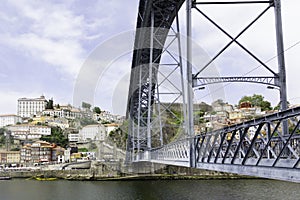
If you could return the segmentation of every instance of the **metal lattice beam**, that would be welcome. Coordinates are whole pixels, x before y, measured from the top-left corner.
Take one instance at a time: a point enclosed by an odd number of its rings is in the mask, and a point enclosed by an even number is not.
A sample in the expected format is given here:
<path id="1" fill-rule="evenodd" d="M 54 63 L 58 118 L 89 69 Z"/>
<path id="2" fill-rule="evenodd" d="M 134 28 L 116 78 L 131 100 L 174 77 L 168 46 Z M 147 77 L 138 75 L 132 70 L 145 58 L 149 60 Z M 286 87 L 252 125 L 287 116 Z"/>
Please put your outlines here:
<path id="1" fill-rule="evenodd" d="M 275 86 L 279 87 L 278 77 L 258 76 L 254 77 L 198 77 L 193 80 L 193 87 L 199 87 L 211 84 L 227 82 L 240 82 L 257 83 Z"/>

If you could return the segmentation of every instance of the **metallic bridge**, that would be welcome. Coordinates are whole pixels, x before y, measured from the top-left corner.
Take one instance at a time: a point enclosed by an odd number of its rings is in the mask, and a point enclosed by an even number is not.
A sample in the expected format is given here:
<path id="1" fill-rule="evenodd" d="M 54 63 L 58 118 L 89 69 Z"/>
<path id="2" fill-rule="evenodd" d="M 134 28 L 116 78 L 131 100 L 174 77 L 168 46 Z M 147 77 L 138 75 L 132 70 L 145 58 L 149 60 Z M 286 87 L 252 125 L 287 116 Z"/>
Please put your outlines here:
<path id="1" fill-rule="evenodd" d="M 300 182 L 300 107 L 287 109 L 286 90 L 280 7 L 280 0 L 258 1 L 225 1 L 169 0 L 140 0 L 137 22 L 129 92 L 128 98 L 127 117 L 129 121 L 129 131 L 127 143 L 127 162 L 134 162 L 146 161 L 164 164 L 198 168 L 288 181 Z M 281 112 L 244 122 L 239 124 L 229 125 L 222 129 L 209 132 L 203 132 L 195 136 L 193 122 L 193 104 L 191 94 L 192 88 L 220 82 L 249 82 L 278 87 L 280 91 L 281 107 Z M 210 60 L 204 64 L 200 71 L 193 73 L 190 62 L 190 53 L 191 11 L 193 7 L 220 30 L 233 40 L 227 45 Z M 236 40 L 270 8 L 274 8 L 276 24 L 278 60 L 278 72 L 273 71 L 255 55 Z M 201 72 L 207 68 L 228 46 L 235 43 L 255 60 L 270 72 L 270 76 L 247 77 L 243 76 L 233 77 L 207 77 L 201 76 Z M 235 37 L 233 37 L 202 12 L 197 6 L 203 4 L 221 5 L 238 4 L 266 4 L 266 9 Z M 176 115 L 169 106 L 180 98 L 180 104 L 183 108 L 182 134 L 174 141 L 168 144 L 164 144 L 163 128 L 164 124 L 162 113 L 169 113 L 175 119 Z M 181 46 L 183 42 L 180 36 L 178 12 L 185 2 L 187 6 L 187 37 L 186 42 L 187 59 L 186 69 L 183 69 Z M 159 89 L 164 81 L 178 88 L 174 82 L 180 82 L 181 88 L 176 92 L 169 92 L 173 95 L 179 94 L 170 104 L 162 103 L 161 98 L 166 92 Z M 175 67 L 171 73 L 163 76 L 163 80 L 159 80 L 158 76 L 162 76 L 160 69 L 165 64 L 161 63 L 163 54 L 167 54 L 177 62 L 168 64 Z M 172 42 L 177 41 L 178 47 L 178 54 L 174 54 L 168 49 L 172 44 L 167 42 L 170 37 Z M 169 78 L 176 69 L 181 77 L 175 81 Z M 171 27 L 175 24 L 176 28 Z"/>

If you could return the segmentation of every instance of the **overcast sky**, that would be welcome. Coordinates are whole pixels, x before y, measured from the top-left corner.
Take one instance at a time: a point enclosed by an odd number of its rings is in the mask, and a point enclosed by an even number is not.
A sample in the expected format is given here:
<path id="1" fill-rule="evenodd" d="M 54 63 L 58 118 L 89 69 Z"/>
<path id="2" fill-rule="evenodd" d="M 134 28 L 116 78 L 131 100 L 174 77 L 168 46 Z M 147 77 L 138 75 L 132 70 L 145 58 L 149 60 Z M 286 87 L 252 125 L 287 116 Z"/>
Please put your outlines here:
<path id="1" fill-rule="evenodd" d="M 17 107 L 17 99 L 23 97 L 38 97 L 43 94 L 48 99 L 53 98 L 55 103 L 64 104 L 73 104 L 75 85 L 87 65 L 91 67 L 95 57 L 99 58 L 109 51 L 116 54 L 110 56 L 108 61 L 104 62 L 106 58 L 102 57 L 101 62 L 105 64 L 98 78 L 92 78 L 95 84 L 93 104 L 117 114 L 124 114 L 126 105 L 129 74 L 131 63 L 131 54 L 130 49 L 119 52 L 113 48 L 121 49 L 133 45 L 134 33 L 138 8 L 138 0 L 109 0 L 95 0 L 85 1 L 81 0 L 51 1 L 17 0 L 2 0 L 0 8 L 0 114 L 16 113 Z M 289 101 L 294 104 L 300 103 L 299 84 L 299 73 L 298 60 L 300 53 L 300 26 L 297 21 L 300 17 L 300 0 L 284 0 L 282 6 L 284 40 L 286 64 L 288 95 Z M 272 9 L 239 40 L 244 45 L 256 54 L 265 62 L 276 55 L 274 43 L 275 39 L 273 9 Z M 263 10 L 265 6 L 240 8 L 208 7 L 200 8 L 213 18 L 223 27 L 234 36 Z M 268 75 L 268 73 L 234 44 L 227 52 L 214 63 L 219 75 L 236 75 L 241 76 L 250 73 L 250 75 Z M 213 57 L 230 40 L 198 14 L 196 10 L 193 10 L 193 38 L 206 52 L 209 56 Z M 227 102 L 234 104 L 244 95 L 261 94 L 274 105 L 278 102 L 278 90 L 267 90 L 265 85 L 249 84 L 224 84 L 222 98 Z M 216 97 L 210 93 L 215 93 L 216 87 L 197 92 L 195 101 L 204 101 L 210 104 Z M 276 58 L 267 63 L 273 70 L 277 72 Z M 126 45 L 122 44 L 120 38 L 127 38 Z M 185 4 L 180 14 L 184 18 Z"/>

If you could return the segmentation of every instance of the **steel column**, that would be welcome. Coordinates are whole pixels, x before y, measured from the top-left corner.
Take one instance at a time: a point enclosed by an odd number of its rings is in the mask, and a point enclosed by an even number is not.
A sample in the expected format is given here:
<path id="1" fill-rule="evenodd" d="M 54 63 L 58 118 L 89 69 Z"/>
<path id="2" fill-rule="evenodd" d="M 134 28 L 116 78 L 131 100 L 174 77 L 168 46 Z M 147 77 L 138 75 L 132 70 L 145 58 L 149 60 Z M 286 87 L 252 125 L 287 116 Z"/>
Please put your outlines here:
<path id="1" fill-rule="evenodd" d="M 147 116 L 148 114 L 147 123 L 147 151 L 150 151 L 151 149 L 151 119 L 152 113 L 151 115 L 152 105 L 152 81 L 153 75 L 152 71 L 153 65 L 153 46 L 154 28 L 154 13 L 152 8 L 151 15 L 151 22 L 150 41 L 150 51 L 149 70 L 149 77 L 148 96 L 148 111 Z"/>
<path id="2" fill-rule="evenodd" d="M 282 27 L 281 6 L 281 1 L 279 0 L 274 0 L 275 19 L 276 27 L 276 34 L 278 61 L 279 78 L 280 90 L 280 94 L 281 110 L 285 110 L 288 108 L 287 101 L 286 76 L 285 63 L 284 53 L 283 34 Z M 283 133 L 284 135 L 288 135 L 288 125 L 286 120 L 284 120 L 283 123 Z"/>
<path id="3" fill-rule="evenodd" d="M 192 27 L 191 18 L 192 0 L 187 0 L 186 3 L 186 8 L 187 32 L 187 99 L 187 113 L 188 119 L 187 117 L 188 125 L 188 137 L 191 138 L 190 141 L 190 167 L 195 167 L 195 147 L 193 139 L 194 134 L 194 130 L 193 109 L 193 98 L 192 91 L 193 93 L 192 86 L 192 77 L 193 79 L 192 70 L 192 43 L 191 45 Z"/>

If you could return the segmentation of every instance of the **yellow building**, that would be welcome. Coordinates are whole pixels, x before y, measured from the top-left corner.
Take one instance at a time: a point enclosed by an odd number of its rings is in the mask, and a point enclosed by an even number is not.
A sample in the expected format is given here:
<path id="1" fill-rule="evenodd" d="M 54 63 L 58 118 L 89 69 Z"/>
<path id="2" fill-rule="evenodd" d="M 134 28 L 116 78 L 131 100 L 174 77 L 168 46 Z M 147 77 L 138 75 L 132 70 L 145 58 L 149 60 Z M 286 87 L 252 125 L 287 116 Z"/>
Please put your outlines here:
<path id="1" fill-rule="evenodd" d="M 1 151 L 0 154 L 0 163 L 8 163 L 10 164 L 15 163 L 19 163 L 20 161 L 20 151 Z"/>
<path id="2" fill-rule="evenodd" d="M 242 122 L 245 118 L 242 112 L 240 111 L 232 111 L 234 112 L 230 112 L 229 115 L 229 120 L 233 123 L 238 123 Z"/>

